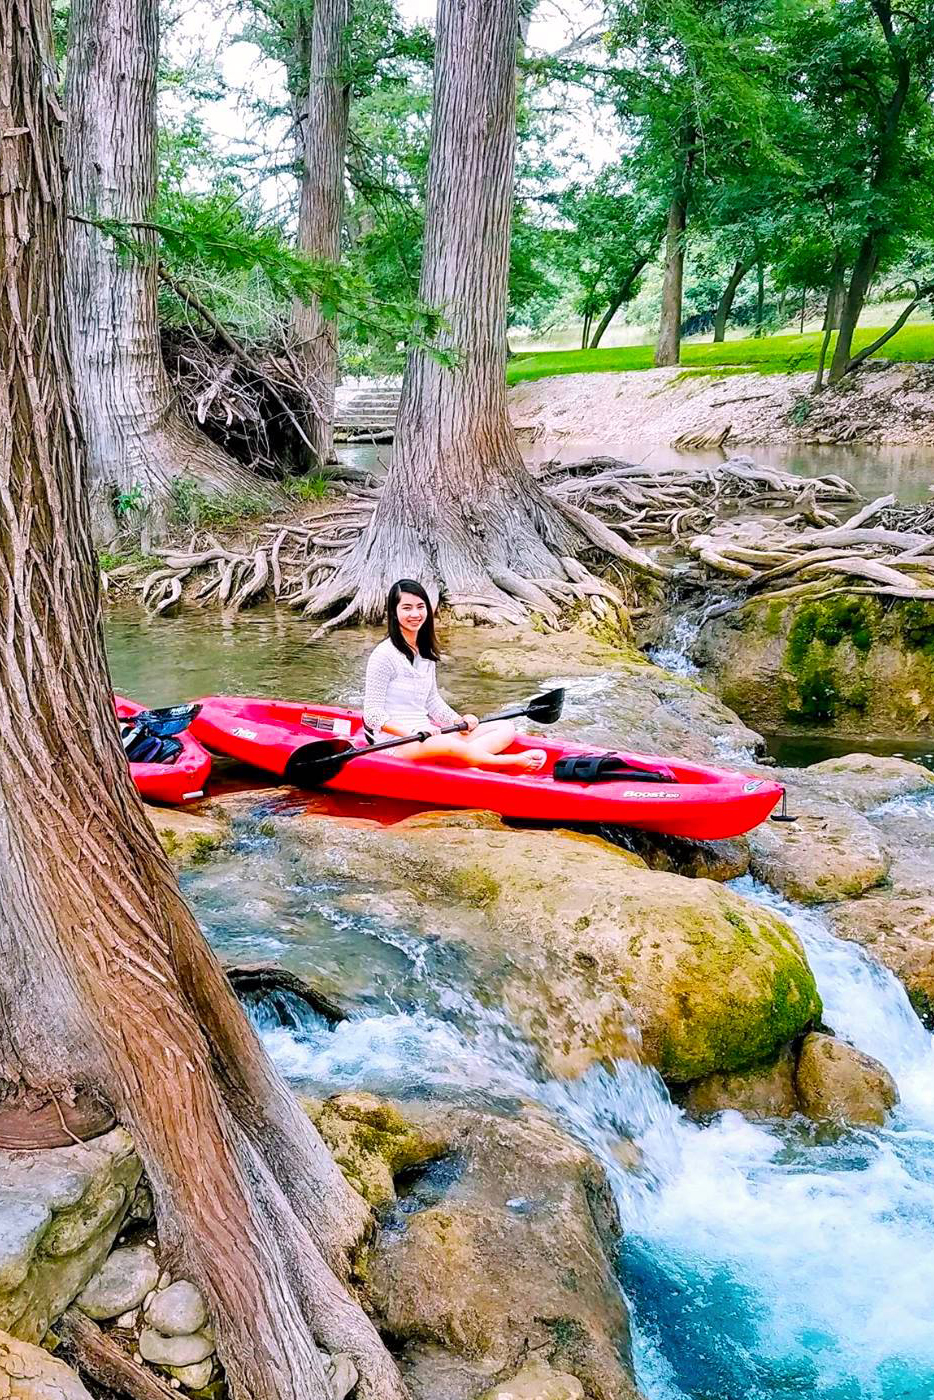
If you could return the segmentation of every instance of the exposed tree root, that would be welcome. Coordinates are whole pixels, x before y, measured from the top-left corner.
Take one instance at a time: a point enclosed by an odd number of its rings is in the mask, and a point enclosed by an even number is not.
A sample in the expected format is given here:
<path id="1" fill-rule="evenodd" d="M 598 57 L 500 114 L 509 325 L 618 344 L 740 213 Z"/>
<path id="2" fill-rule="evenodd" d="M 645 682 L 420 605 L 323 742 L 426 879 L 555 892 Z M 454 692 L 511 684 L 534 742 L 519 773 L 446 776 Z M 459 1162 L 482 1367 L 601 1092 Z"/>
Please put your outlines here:
<path id="1" fill-rule="evenodd" d="M 788 600 L 795 597 L 824 598 L 841 592 L 928 601 L 934 600 L 934 510 L 930 506 L 898 508 L 892 495 L 870 502 L 843 523 L 825 513 L 827 522 L 801 531 L 800 525 L 813 517 L 813 510 L 780 520 L 728 522 L 686 543 L 689 551 L 709 572 L 741 579 L 743 586 L 735 597 L 718 605 L 708 616 L 717 616 L 742 606 L 750 598 Z"/>

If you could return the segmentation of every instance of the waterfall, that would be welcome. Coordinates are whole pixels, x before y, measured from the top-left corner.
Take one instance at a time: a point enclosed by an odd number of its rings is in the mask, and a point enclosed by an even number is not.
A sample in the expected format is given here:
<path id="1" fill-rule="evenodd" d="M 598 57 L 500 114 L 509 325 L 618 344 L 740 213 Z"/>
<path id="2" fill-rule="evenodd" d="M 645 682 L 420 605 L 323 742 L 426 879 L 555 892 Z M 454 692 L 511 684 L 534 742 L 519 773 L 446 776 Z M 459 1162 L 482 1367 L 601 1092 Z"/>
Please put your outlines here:
<path id="1" fill-rule="evenodd" d="M 898 1080 L 902 1103 L 884 1131 L 838 1133 L 798 1120 L 763 1127 L 728 1111 L 706 1126 L 692 1124 L 673 1104 L 656 1072 L 627 1062 L 572 1082 L 543 1079 L 535 1054 L 500 1013 L 483 1006 L 464 987 L 434 987 L 429 1009 L 394 1010 L 347 1021 L 332 1029 L 310 1012 L 304 1025 L 294 1008 L 260 1024 L 264 1040 L 283 1072 L 334 1091 L 357 1086 L 393 1094 L 435 1092 L 464 1103 L 534 1099 L 542 1105 L 605 1164 L 626 1231 L 619 1273 L 632 1310 L 634 1354 L 640 1386 L 649 1400 L 927 1400 L 934 1391 L 934 1049 L 897 980 L 854 945 L 834 938 L 817 912 L 798 909 L 745 878 L 734 888 L 785 916 L 802 938 L 824 1001 L 826 1020 L 838 1033 L 885 1063 Z M 613 1150 L 622 1136 L 637 1142 L 643 1163 L 637 1173 L 622 1167 Z"/>

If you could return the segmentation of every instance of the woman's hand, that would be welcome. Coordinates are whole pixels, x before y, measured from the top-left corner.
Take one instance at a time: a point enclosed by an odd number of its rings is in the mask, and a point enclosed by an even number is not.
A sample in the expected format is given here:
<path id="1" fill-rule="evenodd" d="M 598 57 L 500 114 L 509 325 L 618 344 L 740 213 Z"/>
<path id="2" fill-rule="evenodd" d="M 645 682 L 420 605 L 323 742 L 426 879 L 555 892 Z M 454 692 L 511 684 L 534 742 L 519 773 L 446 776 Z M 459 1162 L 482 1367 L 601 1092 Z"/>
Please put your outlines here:
<path id="1" fill-rule="evenodd" d="M 466 714 L 462 716 L 462 722 L 466 727 L 466 733 L 470 734 L 476 729 L 479 723 L 479 720 L 477 716 L 470 714 Z"/>

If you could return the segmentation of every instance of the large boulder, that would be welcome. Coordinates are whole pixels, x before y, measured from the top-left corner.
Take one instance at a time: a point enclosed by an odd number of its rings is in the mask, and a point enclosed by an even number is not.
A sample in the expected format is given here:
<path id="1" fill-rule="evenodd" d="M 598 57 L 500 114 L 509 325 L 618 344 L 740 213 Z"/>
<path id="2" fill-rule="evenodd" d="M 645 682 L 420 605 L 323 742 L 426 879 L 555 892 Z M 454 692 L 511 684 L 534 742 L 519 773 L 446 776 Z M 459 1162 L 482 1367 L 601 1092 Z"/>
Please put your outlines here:
<path id="1" fill-rule="evenodd" d="M 721 700 L 742 716 L 751 716 L 766 729 L 832 727 L 835 734 L 934 734 L 934 603 L 914 600 L 885 600 L 847 592 L 817 599 L 803 597 L 752 599 L 743 607 L 704 627 L 696 656 Z"/>
<path id="2" fill-rule="evenodd" d="M 858 943 L 902 981 L 916 1013 L 929 1029 L 934 1030 L 934 889 L 930 885 L 925 889 L 904 893 L 878 892 L 860 899 L 842 903 L 827 911 L 832 930 L 838 937 Z"/>
<path id="3" fill-rule="evenodd" d="M 891 857 L 888 886 L 834 906 L 826 913 L 835 934 L 862 944 L 868 952 L 901 979 L 916 1010 L 929 1029 L 934 1029 L 934 797 L 923 794 L 899 798 L 871 811 L 871 823 Z"/>
<path id="4" fill-rule="evenodd" d="M 543 1398 L 586 1395 L 593 1400 L 627 1400 L 638 1395 L 632 1377 L 626 1309 L 612 1263 L 619 1243 L 617 1215 L 603 1170 L 589 1153 L 529 1104 L 513 1119 L 452 1105 L 405 1105 L 406 1117 L 422 1118 L 426 1132 L 447 1134 L 452 1148 L 439 1177 L 412 1187 L 389 1218 L 367 1263 L 366 1290 L 378 1324 L 396 1350 L 413 1400 L 474 1400 L 521 1371 L 529 1355 L 564 1377 L 564 1389 L 541 1391 Z M 539 1391 L 525 1389 L 517 1394 L 539 1397 Z"/>
<path id="5" fill-rule="evenodd" d="M 792 781 L 808 790 L 845 803 L 861 813 L 868 813 L 888 802 L 918 794 L 934 796 L 934 773 L 921 765 L 897 757 L 855 752 L 818 762 L 794 773 Z"/>
<path id="6" fill-rule="evenodd" d="M 762 738 L 695 681 L 663 671 L 629 647 L 609 646 L 579 631 L 546 636 L 533 632 L 501 633 L 478 657 L 477 670 L 488 676 L 537 684 L 593 677 L 600 687 L 598 714 L 591 720 L 588 715 L 589 698 L 585 686 L 578 699 L 572 689 L 567 709 L 574 721 L 574 738 L 599 745 L 649 753 L 674 754 L 701 761 L 747 755 L 763 748 Z"/>
<path id="7" fill-rule="evenodd" d="M 477 827 L 462 817 L 438 827 L 422 821 L 366 830 L 323 817 L 281 823 L 282 838 L 308 853 L 317 877 L 348 881 L 345 907 L 439 938 L 471 959 L 489 998 L 502 1004 L 537 1048 L 550 1074 L 576 1077 L 593 1065 L 639 1054 L 673 1082 L 687 1082 L 713 1072 L 740 1070 L 771 1059 L 820 1014 L 820 1001 L 798 938 L 784 921 L 718 884 L 648 870 L 640 859 L 592 836 L 507 829 L 493 820 Z"/>
<path id="8" fill-rule="evenodd" d="M 857 896 L 883 883 L 888 873 L 891 860 L 885 845 L 874 825 L 845 802 L 811 796 L 802 787 L 789 796 L 789 809 L 798 819 L 790 824 L 765 822 L 749 834 L 750 868 L 755 876 L 790 899 L 809 905 Z"/>
<path id="9" fill-rule="evenodd" d="M 42 1348 L 0 1331 L 0 1400 L 91 1400 L 89 1393 L 75 1372 Z"/>
<path id="10" fill-rule="evenodd" d="M 796 1071 L 796 1088 L 802 1111 L 815 1120 L 854 1126 L 883 1126 L 886 1114 L 898 1103 L 898 1092 L 891 1075 L 880 1062 L 830 1035 L 814 1032 L 805 1037 L 799 1053 Z"/>
<path id="11" fill-rule="evenodd" d="M 143 1170 L 128 1134 L 118 1128 L 92 1141 L 67 1147 L 25 1152 L 0 1152 L 0 1328 L 27 1342 L 40 1341 L 53 1321 L 66 1309 L 107 1258 Z"/>

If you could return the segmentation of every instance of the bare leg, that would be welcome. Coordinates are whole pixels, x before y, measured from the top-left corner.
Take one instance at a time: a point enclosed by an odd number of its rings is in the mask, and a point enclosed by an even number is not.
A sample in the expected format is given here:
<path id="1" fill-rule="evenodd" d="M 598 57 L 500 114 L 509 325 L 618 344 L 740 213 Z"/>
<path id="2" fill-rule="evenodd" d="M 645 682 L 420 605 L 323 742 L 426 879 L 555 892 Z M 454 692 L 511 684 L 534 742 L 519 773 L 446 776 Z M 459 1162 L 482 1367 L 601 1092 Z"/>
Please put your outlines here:
<path id="1" fill-rule="evenodd" d="M 501 751 L 511 745 L 515 737 L 515 727 L 506 720 L 495 724 L 479 726 L 471 735 L 434 735 L 422 743 L 398 749 L 397 755 L 413 762 L 425 762 L 450 759 L 459 765 L 496 771 L 537 772 L 547 759 L 542 750 L 533 749 L 514 754 L 506 754 Z"/>

